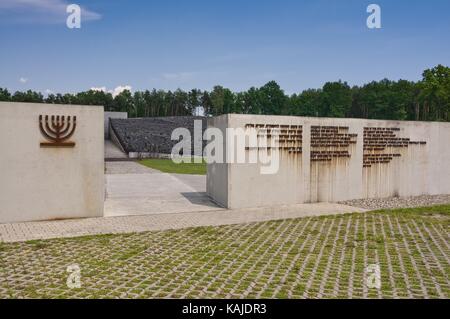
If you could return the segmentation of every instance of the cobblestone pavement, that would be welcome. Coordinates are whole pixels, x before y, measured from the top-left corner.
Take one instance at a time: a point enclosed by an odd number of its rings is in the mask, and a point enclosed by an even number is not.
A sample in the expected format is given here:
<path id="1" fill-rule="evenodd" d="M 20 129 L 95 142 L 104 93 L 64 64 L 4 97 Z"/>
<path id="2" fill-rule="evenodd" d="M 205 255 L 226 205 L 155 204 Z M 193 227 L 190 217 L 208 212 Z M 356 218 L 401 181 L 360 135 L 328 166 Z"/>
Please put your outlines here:
<path id="1" fill-rule="evenodd" d="M 190 227 L 224 225 L 293 218 L 317 215 L 346 213 L 362 211 L 362 209 L 336 204 L 319 203 L 315 204 L 306 204 L 287 206 L 234 210 L 228 210 L 222 209 L 214 211 L 209 211 L 163 214 L 155 214 L 131 216 L 107 217 L 65 220 L 20 223 L 0 224 L 0 242 L 13 242 L 40 239 L 60 238 L 102 234 L 110 234 L 140 232 L 158 230 L 178 229 Z"/>
<path id="2" fill-rule="evenodd" d="M 442 204 L 450 204 L 450 194 L 444 195 L 427 195 L 407 197 L 374 198 L 370 199 L 366 199 L 352 200 L 340 202 L 341 204 L 364 208 L 370 210 L 382 209 L 405 208 L 415 207 L 430 206 Z"/>
<path id="3" fill-rule="evenodd" d="M 325 216 L 212 227 L 201 227 L 176 230 L 49 240 L 0 244 L 0 298 L 234 298 L 449 298 L 450 245 L 448 229 L 450 205 L 420 209 Z M 374 275 L 366 271 L 371 263 L 380 266 L 381 289 L 369 287 L 366 283 Z M 66 281 L 77 273 L 68 272 L 68 266 L 79 266 L 81 287 L 69 289 Z"/>

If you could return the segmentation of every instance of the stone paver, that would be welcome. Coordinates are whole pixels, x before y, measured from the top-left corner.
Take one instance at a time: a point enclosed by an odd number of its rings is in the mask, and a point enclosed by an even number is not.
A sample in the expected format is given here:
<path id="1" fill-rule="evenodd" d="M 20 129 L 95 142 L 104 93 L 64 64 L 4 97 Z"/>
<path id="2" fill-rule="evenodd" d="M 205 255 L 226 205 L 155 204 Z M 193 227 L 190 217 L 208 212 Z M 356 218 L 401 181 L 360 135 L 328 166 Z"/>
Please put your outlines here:
<path id="1" fill-rule="evenodd" d="M 210 227 L 202 227 L 174 230 L 0 244 L 0 298 L 268 298 L 450 298 L 450 249 L 448 228 L 449 214 L 448 207 L 402 212 L 393 211 L 312 217 Z M 80 288 L 68 288 L 67 281 L 69 277 L 68 266 L 79 266 Z M 380 286 L 367 285 L 374 282 L 367 266 L 380 268 Z M 125 218 L 133 221 L 136 229 L 148 221 L 149 216 Z M 185 213 L 176 218 L 180 224 L 187 222 Z M 123 218 L 112 218 L 117 227 L 125 222 Z M 220 212 L 224 219 L 229 214 Z"/>
<path id="2" fill-rule="evenodd" d="M 109 217 L 63 220 L 5 224 L 0 224 L 0 241 L 7 242 L 13 242 L 40 239 L 71 237 L 90 235 L 126 233 L 185 228 L 203 226 L 215 226 L 263 221 L 319 215 L 336 214 L 351 212 L 360 212 L 365 210 L 343 205 L 320 203 L 316 204 L 308 204 L 262 208 L 234 210 L 217 209 L 213 211 L 163 214 L 156 214 L 132 216 Z"/>

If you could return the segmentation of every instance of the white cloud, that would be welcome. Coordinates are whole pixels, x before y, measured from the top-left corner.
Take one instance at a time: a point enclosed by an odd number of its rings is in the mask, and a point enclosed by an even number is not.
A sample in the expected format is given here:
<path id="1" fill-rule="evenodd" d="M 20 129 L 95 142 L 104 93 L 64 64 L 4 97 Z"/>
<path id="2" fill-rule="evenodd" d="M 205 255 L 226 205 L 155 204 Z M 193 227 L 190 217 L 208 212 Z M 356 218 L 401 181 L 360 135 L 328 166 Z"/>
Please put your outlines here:
<path id="1" fill-rule="evenodd" d="M 27 23 L 33 23 L 37 22 L 42 23 L 54 23 L 65 22 L 68 16 L 66 9 L 70 3 L 65 0 L 0 0 L 0 12 L 2 14 L 2 20 L 12 20 L 16 22 Z M 84 7 L 81 7 L 81 21 L 89 21 L 101 19 L 101 15 Z"/>
<path id="2" fill-rule="evenodd" d="M 100 91 L 104 92 L 111 93 L 113 97 L 115 97 L 125 90 L 127 90 L 131 91 L 132 89 L 132 87 L 128 85 L 125 85 L 123 86 L 120 85 L 115 88 L 111 90 L 106 90 L 108 89 L 104 86 L 100 87 L 91 87 L 90 90 L 96 91 Z"/>
<path id="3" fill-rule="evenodd" d="M 23 77 L 22 76 L 19 80 L 20 83 L 24 84 L 28 82 L 28 79 Z"/>
<path id="4" fill-rule="evenodd" d="M 126 90 L 132 91 L 132 87 L 128 85 L 124 85 L 126 86 L 119 86 L 114 89 L 115 90 L 109 91 L 112 93 L 113 97 L 117 96 L 117 95 Z"/>
<path id="5" fill-rule="evenodd" d="M 51 90 L 50 89 L 46 89 L 45 92 L 47 95 L 53 94 L 55 93 Z"/>
<path id="6" fill-rule="evenodd" d="M 105 86 L 101 87 L 93 87 L 89 89 L 93 91 L 98 91 L 107 92 L 107 90 Z"/>

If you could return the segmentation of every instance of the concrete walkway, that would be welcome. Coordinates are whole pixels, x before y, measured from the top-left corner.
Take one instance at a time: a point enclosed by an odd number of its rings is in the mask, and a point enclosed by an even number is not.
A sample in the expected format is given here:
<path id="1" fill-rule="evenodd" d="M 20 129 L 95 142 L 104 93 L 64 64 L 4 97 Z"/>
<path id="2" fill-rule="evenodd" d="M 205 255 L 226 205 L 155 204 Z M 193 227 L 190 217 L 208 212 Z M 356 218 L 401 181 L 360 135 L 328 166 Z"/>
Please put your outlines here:
<path id="1" fill-rule="evenodd" d="M 206 176 L 198 175 L 187 175 L 162 173 L 156 170 L 150 169 L 135 162 L 108 162 L 106 165 L 106 196 L 104 210 L 104 217 L 159 214 L 178 213 L 208 211 L 222 209 L 210 200 L 206 193 Z"/>
<path id="2" fill-rule="evenodd" d="M 139 164 L 133 161 L 114 161 L 112 162 L 105 162 L 105 172 L 106 176 L 113 174 L 148 174 L 161 173 L 160 171 L 149 168 Z"/>
<path id="3" fill-rule="evenodd" d="M 326 215 L 331 215 L 352 212 L 363 212 L 363 209 L 337 204 L 319 203 L 317 204 L 306 204 L 287 206 L 233 210 L 219 210 L 203 212 L 198 212 L 163 214 L 154 214 L 135 216 L 109 217 L 37 222 L 6 224 L 0 224 L 0 241 L 7 242 L 16 242 L 39 239 L 64 238 L 91 235 L 156 231 L 204 226 L 214 226 L 249 223 L 273 220 L 288 219 L 311 216 Z"/>

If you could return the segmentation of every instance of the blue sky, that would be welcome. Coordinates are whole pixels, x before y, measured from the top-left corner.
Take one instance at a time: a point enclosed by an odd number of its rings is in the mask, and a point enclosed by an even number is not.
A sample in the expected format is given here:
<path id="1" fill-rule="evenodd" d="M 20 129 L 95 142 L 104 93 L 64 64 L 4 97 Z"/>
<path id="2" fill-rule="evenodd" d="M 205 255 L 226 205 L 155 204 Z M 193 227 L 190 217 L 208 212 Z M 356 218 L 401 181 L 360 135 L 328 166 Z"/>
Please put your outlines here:
<path id="1" fill-rule="evenodd" d="M 271 80 L 276 80 L 288 94 L 305 89 L 321 87 L 326 81 L 344 80 L 354 85 L 384 78 L 418 80 L 423 70 L 438 64 L 450 65 L 450 1 L 446 0 L 382 0 L 272 0 L 193 0 L 187 1 L 163 0 L 104 0 L 90 1 L 70 0 L 83 8 L 81 29 L 68 29 L 66 25 L 65 0 L 0 0 L 0 87 L 7 87 L 10 91 L 31 89 L 47 92 L 77 92 L 100 86 L 112 90 L 118 87 L 130 86 L 133 90 L 191 88 L 210 89 L 218 83 L 235 91 L 245 90 L 252 86 L 260 86 Z M 382 11 L 382 28 L 377 30 L 367 29 L 367 6 L 372 3 L 380 4 Z"/>

